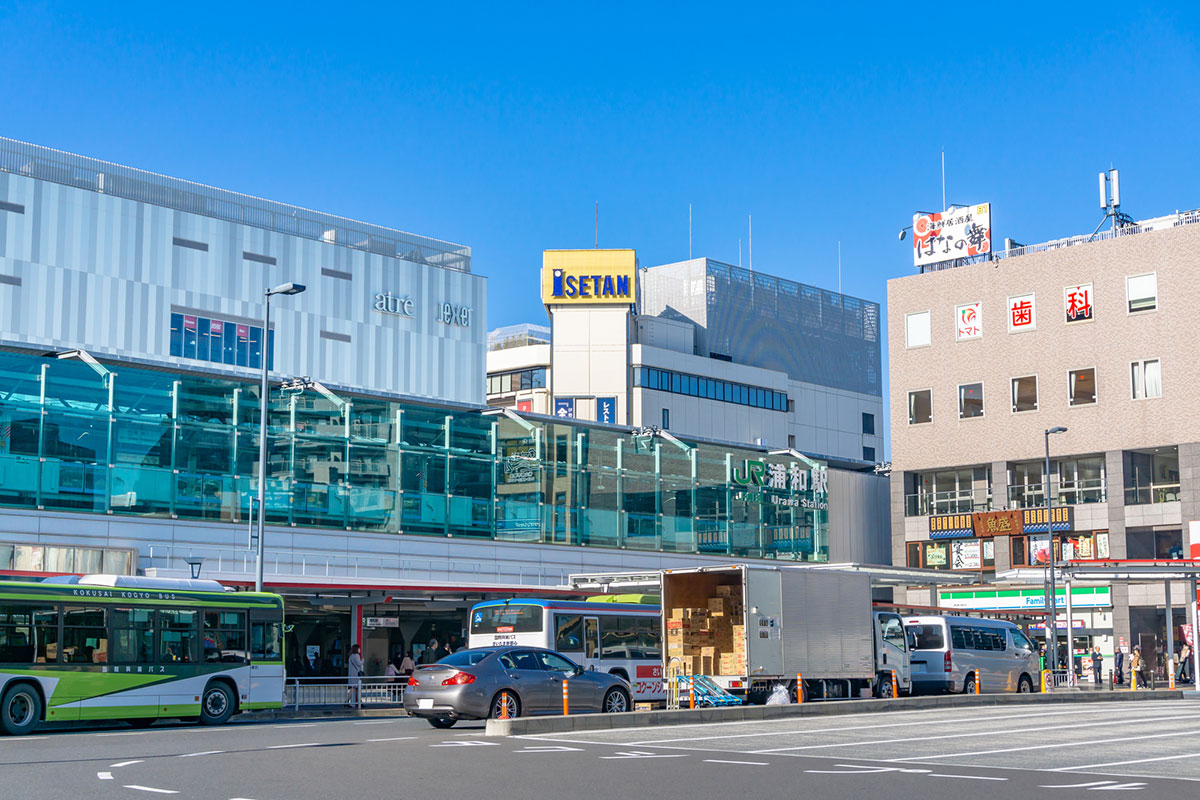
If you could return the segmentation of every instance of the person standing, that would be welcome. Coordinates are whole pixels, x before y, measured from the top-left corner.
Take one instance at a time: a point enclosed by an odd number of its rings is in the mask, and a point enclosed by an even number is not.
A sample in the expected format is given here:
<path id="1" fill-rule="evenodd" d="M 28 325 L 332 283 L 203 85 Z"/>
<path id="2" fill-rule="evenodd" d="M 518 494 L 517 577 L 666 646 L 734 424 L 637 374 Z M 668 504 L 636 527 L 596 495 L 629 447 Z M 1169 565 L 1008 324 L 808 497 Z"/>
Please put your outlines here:
<path id="1" fill-rule="evenodd" d="M 403 662 L 401 653 L 397 652 L 393 657 L 386 670 L 385 675 L 389 680 L 393 682 L 402 675 L 402 670 Z"/>
<path id="2" fill-rule="evenodd" d="M 1176 680 L 1178 684 L 1186 680 L 1191 681 L 1192 655 L 1192 650 L 1189 644 L 1185 640 L 1180 651 L 1178 665 L 1176 671 Z"/>
<path id="3" fill-rule="evenodd" d="M 1103 657 L 1098 646 L 1094 646 L 1092 654 L 1092 664 L 1093 683 L 1096 689 L 1102 688 L 1102 669 Z"/>
<path id="4" fill-rule="evenodd" d="M 347 704 L 357 707 L 360 701 L 360 689 L 364 666 L 359 644 L 353 644 L 347 664 L 348 664 L 348 687 Z"/>
<path id="5" fill-rule="evenodd" d="M 1116 684 L 1120 685 L 1124 685 L 1124 675 L 1123 671 L 1124 661 L 1124 652 L 1119 644 L 1114 655 L 1114 675 Z"/>
<path id="6" fill-rule="evenodd" d="M 407 676 L 411 675 L 415 668 L 415 664 L 412 655 L 412 651 L 406 651 L 399 667 L 400 671 L 403 676 Z"/>
<path id="7" fill-rule="evenodd" d="M 1146 673 L 1145 664 L 1140 646 L 1134 646 L 1130 666 L 1130 670 L 1134 680 L 1139 688 L 1145 688 L 1146 684 Z"/>

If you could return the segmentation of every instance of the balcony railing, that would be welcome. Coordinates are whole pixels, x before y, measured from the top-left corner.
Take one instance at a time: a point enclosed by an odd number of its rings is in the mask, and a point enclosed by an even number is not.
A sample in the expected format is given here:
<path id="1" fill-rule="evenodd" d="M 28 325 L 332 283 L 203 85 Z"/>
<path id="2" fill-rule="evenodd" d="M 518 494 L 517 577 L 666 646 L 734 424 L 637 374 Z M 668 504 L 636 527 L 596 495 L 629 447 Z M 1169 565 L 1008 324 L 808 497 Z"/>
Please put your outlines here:
<path id="1" fill-rule="evenodd" d="M 924 516 L 944 514 L 981 512 L 992 510 L 992 490 L 982 489 L 910 494 L 906 496 L 905 516 Z"/>
<path id="2" fill-rule="evenodd" d="M 1055 505 L 1073 505 L 1107 502 L 1106 486 L 1103 479 L 1094 479 L 1066 482 L 1056 487 L 1052 494 L 1052 500 Z M 1043 483 L 1008 486 L 1008 507 L 1013 509 L 1040 508 L 1045 506 L 1045 495 Z"/>
<path id="3" fill-rule="evenodd" d="M 1180 500 L 1180 483 L 1152 483 L 1143 485 L 1125 486 L 1125 505 L 1143 505 L 1147 504 L 1171 502 Z"/>

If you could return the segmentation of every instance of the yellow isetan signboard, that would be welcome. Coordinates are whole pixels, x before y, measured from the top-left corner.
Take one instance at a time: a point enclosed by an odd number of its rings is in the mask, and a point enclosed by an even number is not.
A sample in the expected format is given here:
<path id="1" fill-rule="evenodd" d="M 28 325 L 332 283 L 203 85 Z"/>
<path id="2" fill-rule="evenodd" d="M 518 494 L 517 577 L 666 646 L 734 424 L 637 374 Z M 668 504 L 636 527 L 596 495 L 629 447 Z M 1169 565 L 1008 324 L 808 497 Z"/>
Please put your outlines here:
<path id="1" fill-rule="evenodd" d="M 547 305 L 603 304 L 626 305 L 635 303 L 637 261 L 635 251 L 630 249 L 614 250 L 548 250 L 543 252 L 542 285 L 542 301 Z"/>

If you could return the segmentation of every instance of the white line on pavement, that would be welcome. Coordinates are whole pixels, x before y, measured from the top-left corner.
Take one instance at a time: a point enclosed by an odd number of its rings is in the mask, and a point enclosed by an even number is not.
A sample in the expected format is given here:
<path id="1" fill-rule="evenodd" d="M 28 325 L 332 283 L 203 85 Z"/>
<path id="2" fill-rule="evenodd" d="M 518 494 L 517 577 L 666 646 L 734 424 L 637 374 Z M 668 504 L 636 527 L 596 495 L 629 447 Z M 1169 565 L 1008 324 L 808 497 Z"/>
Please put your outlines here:
<path id="1" fill-rule="evenodd" d="M 742 761 L 715 759 L 704 759 L 705 763 L 727 764 L 742 765 L 765 766 L 769 765 L 769 762 Z"/>
<path id="2" fill-rule="evenodd" d="M 124 788 L 154 793 L 169 794 L 175 794 L 180 793 L 176 790 L 172 790 L 138 785 L 125 785 Z"/>
<path id="3" fill-rule="evenodd" d="M 283 749 L 307 747 L 314 746 L 318 746 L 319 743 L 296 743 L 294 744 L 286 744 L 270 746 L 266 749 Z"/>
<path id="4" fill-rule="evenodd" d="M 1091 739 L 1078 742 L 1057 742 L 1050 744 L 1029 745 L 1018 747 L 955 753 L 907 757 L 891 760 L 895 762 L 924 762 L 936 759 L 973 756 L 1026 751 L 1031 750 L 1078 746 L 1086 747 L 1099 744 L 1165 738 L 1176 736 L 1198 734 L 1200 730 L 1189 730 L 1166 733 L 1104 739 Z M 1090 766 L 1106 766 L 1106 764 L 1098 764 Z"/>
<path id="5" fill-rule="evenodd" d="M 1104 780 L 1102 781 L 1094 781 L 1090 782 L 1064 785 L 1063 784 L 1045 785 L 1039 786 L 1039 788 L 1085 788 L 1106 785 L 1116 783 L 1115 781 L 1109 780 Z"/>
<path id="6" fill-rule="evenodd" d="M 1007 781 L 1009 778 L 958 774 L 948 774 L 930 773 L 929 777 L 942 778 L 950 778 L 976 780 L 991 781 Z"/>
<path id="7" fill-rule="evenodd" d="M 316 725 L 316 723 L 301 723 L 297 724 L 291 724 L 274 726 L 274 729 L 289 729 L 311 727 Z"/>
<path id="8" fill-rule="evenodd" d="M 110 768 L 118 768 L 135 764 L 143 763 L 143 760 L 130 760 L 117 763 L 110 765 Z"/>
<path id="9" fill-rule="evenodd" d="M 379 738 L 368 739 L 367 742 L 385 742 L 407 740 L 415 739 L 418 737 L 412 736 L 403 736 L 401 737 Z"/>
<path id="10" fill-rule="evenodd" d="M 102 771 L 104 772 L 97 772 L 97 778 L 101 780 L 113 780 L 112 772 Z"/>
<path id="11" fill-rule="evenodd" d="M 1099 769 L 1116 766 L 1183 759 L 1200 757 L 1200 753 L 1188 753 L 1188 754 L 1165 756 L 1149 758 L 1110 762 L 1105 762 L 1093 764 L 1068 767 L 1056 768 L 1049 770 L 1055 772 L 1063 772 L 1088 769 Z M 1092 742 L 1088 742 L 1084 745 L 1090 745 Z"/>
<path id="12" fill-rule="evenodd" d="M 47 736 L 24 736 L 22 737 L 7 737 L 0 741 L 4 741 L 10 743 L 26 742 L 40 740 L 48 738 Z"/>
<path id="13" fill-rule="evenodd" d="M 118 732 L 100 733 L 94 734 L 99 737 L 118 736 L 130 736 L 147 735 L 151 731 L 130 731 L 128 732 Z"/>
<path id="14" fill-rule="evenodd" d="M 392 720 L 387 720 L 363 721 L 355 722 L 352 724 L 359 725 L 371 725 L 392 724 L 396 722 L 396 720 Z"/>
<path id="15" fill-rule="evenodd" d="M 219 754 L 226 752 L 227 751 L 203 751 L 199 752 L 180 755 L 179 757 L 187 758 L 188 757 L 194 757 Z"/>

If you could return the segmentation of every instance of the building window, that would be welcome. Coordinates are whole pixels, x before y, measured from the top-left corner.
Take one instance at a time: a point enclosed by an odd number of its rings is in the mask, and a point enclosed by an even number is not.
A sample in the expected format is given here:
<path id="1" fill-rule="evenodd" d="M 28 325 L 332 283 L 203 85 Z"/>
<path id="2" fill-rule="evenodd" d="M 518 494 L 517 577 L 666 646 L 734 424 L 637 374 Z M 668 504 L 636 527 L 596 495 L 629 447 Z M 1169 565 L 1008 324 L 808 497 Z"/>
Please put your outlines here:
<path id="1" fill-rule="evenodd" d="M 906 544 L 906 563 L 909 568 L 919 568 L 922 566 L 921 561 L 921 542 L 910 542 Z"/>
<path id="2" fill-rule="evenodd" d="M 972 383 L 959 386 L 959 414 L 961 419 L 980 417 L 984 415 L 983 398 L 983 383 Z"/>
<path id="3" fill-rule="evenodd" d="M 653 368 L 643 367 L 634 369 L 634 385 L 645 388 L 748 406 L 782 412 L 790 410 L 792 403 L 786 393 L 764 388 L 758 388 Z"/>
<path id="4" fill-rule="evenodd" d="M 875 419 L 873 414 L 869 413 L 862 413 L 862 433 L 865 435 L 875 435 Z"/>
<path id="5" fill-rule="evenodd" d="M 1029 411 L 1037 411 L 1038 405 L 1037 376 L 1026 376 L 1012 379 L 1012 409 L 1014 413 Z"/>
<path id="6" fill-rule="evenodd" d="M 876 457 L 876 452 L 874 447 L 865 446 L 862 448 L 863 452 L 863 460 L 874 464 Z"/>
<path id="7" fill-rule="evenodd" d="M 261 368 L 262 342 L 262 327 L 178 313 L 171 313 L 170 352 L 172 356 L 228 365 Z M 274 369 L 273 352 L 274 332 L 270 331 L 267 345 L 269 368 Z"/>
<path id="8" fill-rule="evenodd" d="M 1092 404 L 1097 403 L 1096 380 L 1096 372 L 1095 367 L 1069 371 L 1069 406 L 1076 406 Z"/>
<path id="9" fill-rule="evenodd" d="M 910 348 L 925 347 L 931 345 L 930 324 L 930 311 L 906 314 L 906 346 Z"/>
<path id="10" fill-rule="evenodd" d="M 789 434 L 787 438 L 788 446 L 789 449 L 795 449 L 796 445 L 796 440 L 794 434 Z"/>
<path id="11" fill-rule="evenodd" d="M 1126 277 L 1127 289 L 1127 306 L 1129 313 L 1155 310 L 1157 306 L 1157 282 L 1156 273 Z"/>
<path id="12" fill-rule="evenodd" d="M 927 423 L 931 422 L 931 388 L 910 392 L 908 397 L 909 421 L 910 425 Z"/>
<path id="13" fill-rule="evenodd" d="M 1161 368 L 1159 359 L 1152 359 L 1148 360 L 1131 362 L 1131 383 L 1132 399 L 1156 398 L 1161 397 Z"/>
<path id="14" fill-rule="evenodd" d="M 669 430 L 669 420 L 670 418 L 669 413 L 669 409 L 663 407 L 662 412 L 662 423 L 661 428 L 664 430 Z"/>

